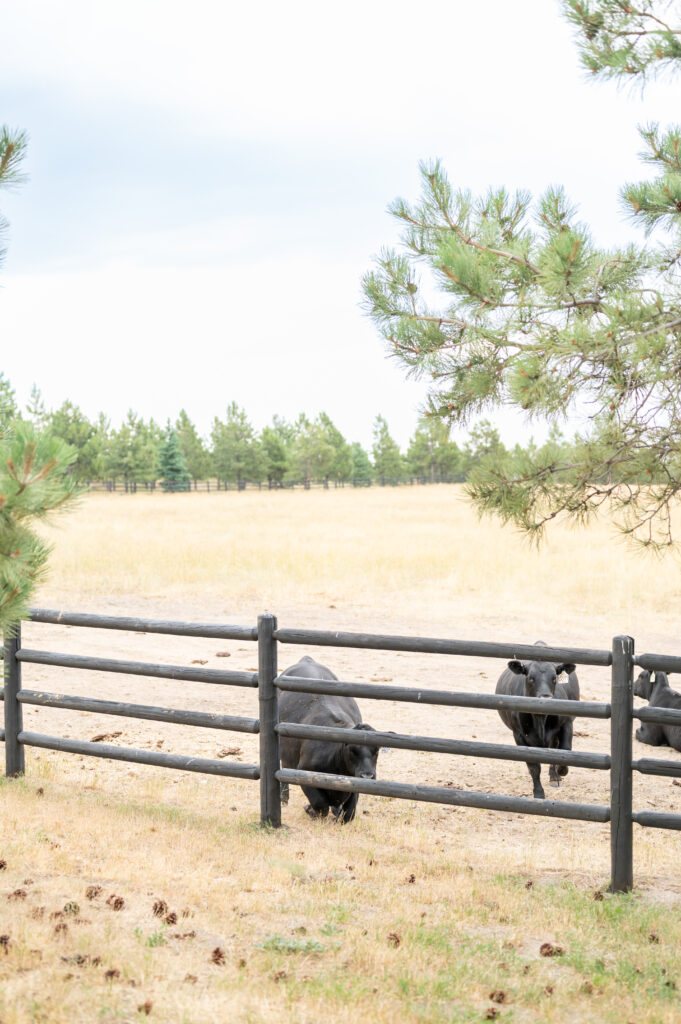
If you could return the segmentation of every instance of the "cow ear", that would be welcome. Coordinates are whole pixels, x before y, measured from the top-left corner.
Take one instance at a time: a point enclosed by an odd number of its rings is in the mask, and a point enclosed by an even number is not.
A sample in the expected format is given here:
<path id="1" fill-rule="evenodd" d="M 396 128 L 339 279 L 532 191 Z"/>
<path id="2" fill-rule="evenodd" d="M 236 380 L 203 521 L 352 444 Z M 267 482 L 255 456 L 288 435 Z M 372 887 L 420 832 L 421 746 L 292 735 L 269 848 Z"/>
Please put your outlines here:
<path id="1" fill-rule="evenodd" d="M 359 723 L 352 727 L 357 730 L 371 731 L 375 731 L 372 726 L 366 723 Z"/>
<path id="2" fill-rule="evenodd" d="M 527 666 L 521 662 L 517 660 L 513 660 L 508 662 L 508 668 L 515 674 L 523 675 L 527 675 Z"/>
<path id="3" fill-rule="evenodd" d="M 566 663 L 562 664 L 556 665 L 555 670 L 557 676 L 564 672 L 568 674 L 573 673 L 576 669 L 576 665 L 571 663 Z"/>

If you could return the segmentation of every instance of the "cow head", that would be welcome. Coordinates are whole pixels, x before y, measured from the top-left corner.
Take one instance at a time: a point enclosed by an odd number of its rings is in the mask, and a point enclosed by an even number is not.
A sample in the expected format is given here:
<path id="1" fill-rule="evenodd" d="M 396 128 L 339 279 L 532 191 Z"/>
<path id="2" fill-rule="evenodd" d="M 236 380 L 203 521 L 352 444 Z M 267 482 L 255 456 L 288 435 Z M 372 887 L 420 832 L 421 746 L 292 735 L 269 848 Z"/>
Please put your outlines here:
<path id="1" fill-rule="evenodd" d="M 570 673 L 575 671 L 576 666 L 571 663 L 567 663 L 555 665 L 549 662 L 535 662 L 523 663 L 517 660 L 508 661 L 508 668 L 516 674 L 525 676 L 525 684 L 524 689 L 526 697 L 550 698 L 555 696 L 555 690 L 558 676 L 563 672 Z"/>
<path id="2" fill-rule="evenodd" d="M 645 700 L 650 700 L 652 688 L 651 674 L 649 670 L 642 669 L 634 683 L 634 695 Z"/>
<path id="3" fill-rule="evenodd" d="M 379 748 L 375 746 L 369 746 L 361 743 L 361 731 L 375 731 L 371 726 L 365 723 L 361 723 L 354 726 L 355 730 L 360 731 L 356 742 L 347 743 L 343 745 L 343 751 L 346 769 L 348 774 L 358 778 L 376 779 L 376 767 Z"/>

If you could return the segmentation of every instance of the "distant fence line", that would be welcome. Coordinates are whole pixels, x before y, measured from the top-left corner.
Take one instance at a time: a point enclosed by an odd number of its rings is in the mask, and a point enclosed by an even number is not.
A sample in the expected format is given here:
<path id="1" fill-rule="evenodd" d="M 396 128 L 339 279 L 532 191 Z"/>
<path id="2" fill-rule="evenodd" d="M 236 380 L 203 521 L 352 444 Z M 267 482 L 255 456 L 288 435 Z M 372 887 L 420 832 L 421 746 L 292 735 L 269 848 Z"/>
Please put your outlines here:
<path id="1" fill-rule="evenodd" d="M 633 707 L 633 666 L 680 673 L 681 658 L 665 655 L 635 655 L 633 638 L 616 636 L 609 651 L 301 629 L 279 628 L 273 614 L 259 615 L 257 627 L 152 620 L 33 609 L 29 619 L 40 623 L 255 642 L 258 650 L 258 672 L 232 671 L 136 662 L 22 648 L 20 630 L 4 640 L 4 728 L 0 730 L 0 740 L 5 742 L 6 776 L 21 776 L 25 770 L 25 748 L 29 746 L 169 768 L 260 781 L 260 822 L 278 828 L 281 824 L 280 782 L 396 798 L 611 824 L 611 891 L 620 892 L 633 888 L 633 824 L 681 831 L 681 814 L 633 810 L 633 772 L 681 778 L 681 763 L 647 758 L 632 760 L 632 731 L 634 720 L 681 724 L 681 711 Z M 283 690 L 445 706 L 546 713 L 546 699 L 279 676 L 277 667 L 279 643 L 503 659 L 524 659 L 611 667 L 611 698 L 609 703 L 551 700 L 552 713 L 610 720 L 611 754 L 526 747 L 381 732 L 364 732 L 362 742 L 368 745 L 605 770 L 610 771 L 610 801 L 607 806 L 510 796 L 280 768 L 279 736 L 328 740 L 332 742 L 357 741 L 354 730 L 278 722 L 278 695 Z M 23 704 L 259 734 L 259 764 L 246 764 L 76 740 L 23 730 Z M 24 663 L 57 666 L 252 688 L 258 690 L 258 719 L 105 700 L 24 689 L 20 672 Z"/>
<path id="2" fill-rule="evenodd" d="M 392 487 L 447 483 L 459 483 L 465 481 L 466 473 L 435 475 L 435 477 L 418 475 L 395 477 L 376 476 L 370 479 L 356 478 L 341 480 L 330 478 L 307 480 L 300 478 L 284 482 L 274 481 L 224 481 L 214 478 L 198 481 L 192 481 L 185 486 L 157 480 L 150 481 L 114 480 L 83 481 L 83 485 L 91 492 L 122 493 L 147 493 L 152 492 L 175 493 L 220 491 L 318 489 L 359 488 L 377 486 L 388 486 Z"/>

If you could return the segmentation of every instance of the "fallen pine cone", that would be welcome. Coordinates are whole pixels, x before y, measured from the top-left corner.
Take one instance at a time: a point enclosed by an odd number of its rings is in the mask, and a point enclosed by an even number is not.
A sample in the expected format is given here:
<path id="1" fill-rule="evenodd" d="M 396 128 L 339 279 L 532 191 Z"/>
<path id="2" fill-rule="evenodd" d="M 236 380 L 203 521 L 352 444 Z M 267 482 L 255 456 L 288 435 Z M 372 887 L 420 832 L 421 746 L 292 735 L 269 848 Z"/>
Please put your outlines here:
<path id="1" fill-rule="evenodd" d="M 541 956 L 546 957 L 562 956 L 564 953 L 563 947 L 555 946 L 549 942 L 545 942 L 540 947 L 539 951 Z"/>

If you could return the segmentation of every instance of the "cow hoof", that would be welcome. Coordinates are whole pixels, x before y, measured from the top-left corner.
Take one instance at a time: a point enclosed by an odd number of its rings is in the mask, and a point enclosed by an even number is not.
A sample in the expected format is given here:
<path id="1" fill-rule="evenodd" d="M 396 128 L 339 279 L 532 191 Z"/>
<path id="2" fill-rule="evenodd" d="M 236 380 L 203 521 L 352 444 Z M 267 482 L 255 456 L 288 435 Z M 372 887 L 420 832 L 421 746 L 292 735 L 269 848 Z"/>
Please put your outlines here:
<path id="1" fill-rule="evenodd" d="M 557 779 L 556 780 L 552 780 L 550 781 L 550 785 L 554 788 L 559 788 L 560 786 L 560 781 L 561 780 Z"/>
<path id="2" fill-rule="evenodd" d="M 316 809 L 309 804 L 304 807 L 305 813 L 309 816 L 314 819 L 318 819 L 322 816 L 321 812 Z"/>

